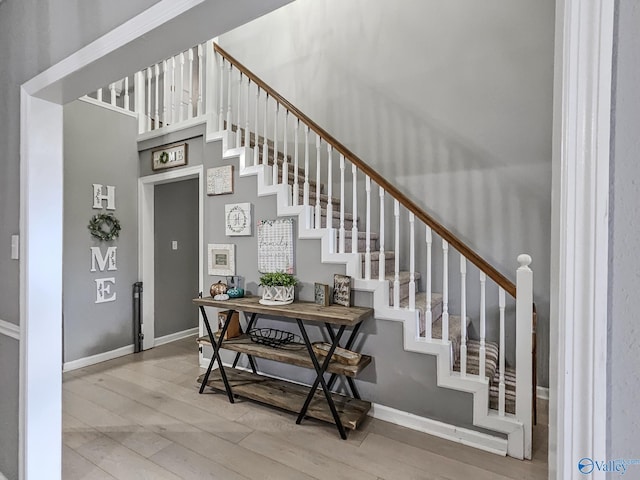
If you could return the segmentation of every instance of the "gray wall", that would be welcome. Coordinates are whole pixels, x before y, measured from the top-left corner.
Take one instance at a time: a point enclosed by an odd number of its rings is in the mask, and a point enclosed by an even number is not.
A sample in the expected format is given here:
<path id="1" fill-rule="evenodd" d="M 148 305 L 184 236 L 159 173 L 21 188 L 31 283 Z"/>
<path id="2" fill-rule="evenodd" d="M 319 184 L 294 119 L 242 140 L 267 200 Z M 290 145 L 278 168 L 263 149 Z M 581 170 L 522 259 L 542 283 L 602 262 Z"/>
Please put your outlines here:
<path id="1" fill-rule="evenodd" d="M 198 293 L 199 258 L 198 253 L 199 243 L 198 239 L 199 227 L 199 191 L 197 179 L 189 179 L 155 186 L 155 230 L 154 234 L 155 244 L 155 324 L 154 333 L 156 338 L 190 329 L 198 326 L 198 311 L 192 300 Z M 172 241 L 178 241 L 178 250 L 172 250 Z"/>
<path id="2" fill-rule="evenodd" d="M 63 288 L 64 292 L 63 317 L 65 362 L 113 350 L 133 343 L 131 287 L 138 277 L 137 267 L 138 259 L 137 183 L 138 167 L 136 119 L 81 101 L 76 101 L 64 106 L 64 239 Z M 86 227 L 93 214 L 110 211 L 93 209 L 93 183 L 115 186 L 116 210 L 112 212 L 120 220 L 122 228 L 118 239 L 108 242 L 103 242 L 93 238 Z M 117 246 L 117 271 L 91 272 L 91 247 L 100 247 L 104 256 L 109 246 Z M 117 294 L 116 301 L 96 304 L 96 279 L 114 277 L 116 283 L 112 291 Z"/>
<path id="3" fill-rule="evenodd" d="M 554 0 L 522 0 L 514 2 L 502 0 L 453 2 L 402 0 L 392 3 L 381 0 L 359 2 L 299 0 L 220 37 L 220 44 L 242 62 L 428 211 L 509 278 L 515 279 L 516 255 L 525 252 L 533 256 L 535 298 L 539 315 L 539 381 L 548 386 L 548 348 L 552 85 L 554 21 Z"/>
<path id="4" fill-rule="evenodd" d="M 640 120 L 640 36 L 638 28 L 640 24 L 640 4 L 633 0 L 618 0 L 616 14 L 617 32 L 615 36 L 612 129 L 612 157 L 610 183 L 610 247 L 608 347 L 608 458 L 639 458 L 640 416 L 636 403 L 640 397 L 640 385 L 638 369 L 639 335 L 637 313 L 640 309 L 640 299 L 638 295 L 638 273 L 640 269 L 640 244 L 638 206 L 640 202 L 640 165 L 638 161 L 640 142 L 638 131 Z M 638 475 L 636 470 L 632 475 Z"/>
<path id="5" fill-rule="evenodd" d="M 19 199 L 20 85 L 40 72 L 157 2 L 157 0 L 131 0 L 114 9 L 110 0 L 97 0 L 89 4 L 72 0 L 6 0 L 0 4 L 0 80 L 0 187 L 0 319 L 19 324 L 19 262 L 9 260 L 10 236 L 19 232 Z M 1 339 L 0 351 L 3 374 L 0 398 L 0 469 L 10 480 L 17 479 L 18 463 L 18 384 L 19 348 L 13 339 Z"/>

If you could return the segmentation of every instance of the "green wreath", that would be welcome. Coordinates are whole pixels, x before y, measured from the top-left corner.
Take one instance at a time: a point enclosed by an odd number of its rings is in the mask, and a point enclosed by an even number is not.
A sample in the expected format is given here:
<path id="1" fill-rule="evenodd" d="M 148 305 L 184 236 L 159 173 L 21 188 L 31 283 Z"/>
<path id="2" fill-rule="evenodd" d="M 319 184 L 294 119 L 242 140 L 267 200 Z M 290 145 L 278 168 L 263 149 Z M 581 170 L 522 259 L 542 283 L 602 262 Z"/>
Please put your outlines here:
<path id="1" fill-rule="evenodd" d="M 165 151 L 164 151 L 160 154 L 159 159 L 160 163 L 165 164 L 169 161 L 169 156 L 167 152 Z"/>
<path id="2" fill-rule="evenodd" d="M 104 241 L 109 241 L 118 237 L 121 230 L 120 221 L 111 213 L 101 213 L 93 216 L 90 221 L 88 227 L 92 236 Z"/>

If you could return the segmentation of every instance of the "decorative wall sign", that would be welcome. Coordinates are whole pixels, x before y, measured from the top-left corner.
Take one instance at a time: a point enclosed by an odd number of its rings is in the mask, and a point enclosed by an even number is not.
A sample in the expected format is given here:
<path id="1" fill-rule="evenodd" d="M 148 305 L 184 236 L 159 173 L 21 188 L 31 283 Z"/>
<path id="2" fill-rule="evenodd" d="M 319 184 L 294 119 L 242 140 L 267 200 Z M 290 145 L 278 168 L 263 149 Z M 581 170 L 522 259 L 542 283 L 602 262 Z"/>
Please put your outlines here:
<path id="1" fill-rule="evenodd" d="M 175 144 L 163 147 L 159 149 L 152 151 L 152 171 L 161 170 L 180 166 L 187 165 L 187 143 L 182 143 L 180 144 Z"/>
<path id="2" fill-rule="evenodd" d="M 251 203 L 239 203 L 237 204 L 229 204 L 225 205 L 225 232 L 227 236 L 251 236 Z"/>
<path id="3" fill-rule="evenodd" d="M 288 219 L 266 220 L 259 221 L 257 229 L 258 251 L 258 271 L 261 273 L 282 272 L 293 274 L 294 270 L 293 224 L 293 219 Z"/>
<path id="4" fill-rule="evenodd" d="M 121 230 L 121 225 L 118 219 L 114 215 L 113 213 L 101 213 L 93 216 L 90 220 L 88 227 L 92 236 L 102 241 L 110 241 L 118 237 Z"/>
<path id="5" fill-rule="evenodd" d="M 235 275 L 235 244 L 208 244 L 208 275 L 229 276 Z"/>
<path id="6" fill-rule="evenodd" d="M 228 166 L 216 167 L 207 169 L 207 195 L 216 195 L 233 193 L 233 165 L 226 165 Z"/>
<path id="7" fill-rule="evenodd" d="M 93 209 L 103 209 L 103 201 L 106 200 L 107 201 L 106 210 L 115 210 L 115 195 L 116 187 L 108 185 L 106 187 L 101 184 L 93 184 Z M 106 189 L 106 194 L 104 193 Z"/>
<path id="8" fill-rule="evenodd" d="M 351 302 L 351 278 L 352 277 L 338 274 L 334 274 L 333 303 L 349 307 Z"/>
<path id="9" fill-rule="evenodd" d="M 330 301 L 329 292 L 329 285 L 318 283 L 314 283 L 314 295 L 315 303 L 322 306 L 329 306 Z"/>

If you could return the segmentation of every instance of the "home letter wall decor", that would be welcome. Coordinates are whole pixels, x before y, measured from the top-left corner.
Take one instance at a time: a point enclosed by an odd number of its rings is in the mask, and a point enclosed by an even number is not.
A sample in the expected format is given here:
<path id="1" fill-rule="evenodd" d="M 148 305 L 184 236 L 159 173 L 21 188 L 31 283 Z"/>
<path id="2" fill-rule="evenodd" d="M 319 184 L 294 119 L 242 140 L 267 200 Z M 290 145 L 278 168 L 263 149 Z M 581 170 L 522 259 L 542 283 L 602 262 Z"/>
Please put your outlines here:
<path id="1" fill-rule="evenodd" d="M 103 209 L 103 201 L 107 199 L 107 203 L 106 210 L 116 210 L 115 201 L 115 186 L 106 186 L 106 195 L 104 192 L 104 186 L 100 184 L 93 184 L 93 209 Z"/>
<path id="2" fill-rule="evenodd" d="M 91 255 L 91 272 L 117 271 L 117 247 L 113 246 L 107 247 L 103 254 L 101 247 L 90 247 Z M 93 209 L 104 209 L 104 202 L 106 199 L 106 210 L 115 210 L 115 186 L 106 185 L 106 187 L 101 184 L 93 184 Z M 115 277 L 94 279 L 96 286 L 96 304 L 116 301 L 117 295 L 115 291 L 116 281 Z"/>

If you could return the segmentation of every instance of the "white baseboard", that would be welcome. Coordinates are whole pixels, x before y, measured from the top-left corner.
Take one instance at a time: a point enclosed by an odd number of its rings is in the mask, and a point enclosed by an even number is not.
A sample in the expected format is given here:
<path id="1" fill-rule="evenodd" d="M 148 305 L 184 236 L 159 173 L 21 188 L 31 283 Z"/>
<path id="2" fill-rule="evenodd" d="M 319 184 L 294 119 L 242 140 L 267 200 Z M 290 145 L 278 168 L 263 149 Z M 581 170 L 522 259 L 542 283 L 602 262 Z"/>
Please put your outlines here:
<path id="1" fill-rule="evenodd" d="M 536 395 L 538 399 L 547 400 L 549 400 L 549 388 L 545 387 L 538 386 L 537 388 Z"/>
<path id="2" fill-rule="evenodd" d="M 368 415 L 375 418 L 451 441 L 503 456 L 507 455 L 507 440 L 503 438 L 497 437 L 434 420 L 373 403 Z"/>
<path id="3" fill-rule="evenodd" d="M 199 334 L 198 326 L 190 329 L 160 337 L 154 339 L 154 345 L 155 347 L 169 343 L 188 337 Z"/>
<path id="4" fill-rule="evenodd" d="M 368 415 L 374 418 L 442 438 L 454 442 L 459 443 L 502 456 L 507 456 L 507 442 L 505 438 L 497 437 L 423 417 L 378 404 L 373 403 Z M 203 357 L 200 363 L 201 368 L 206 368 L 211 360 Z M 283 378 L 258 372 L 263 375 L 280 380 L 292 381 Z M 238 366 L 237 369 L 251 371 L 245 367 Z M 224 362 L 225 366 L 230 368 L 231 364 Z M 302 384 L 298 382 L 291 383 Z"/>
<path id="5" fill-rule="evenodd" d="M 20 329 L 19 325 L 16 325 L 10 322 L 5 321 L 0 319 L 0 334 L 16 339 L 16 340 L 20 340 Z M 0 480 L 3 480 L 1 475 Z"/>
<path id="6" fill-rule="evenodd" d="M 121 357 L 129 354 L 134 353 L 134 344 L 130 345 L 106 352 L 64 363 L 63 366 L 63 372 L 67 372 L 106 361 Z"/>

